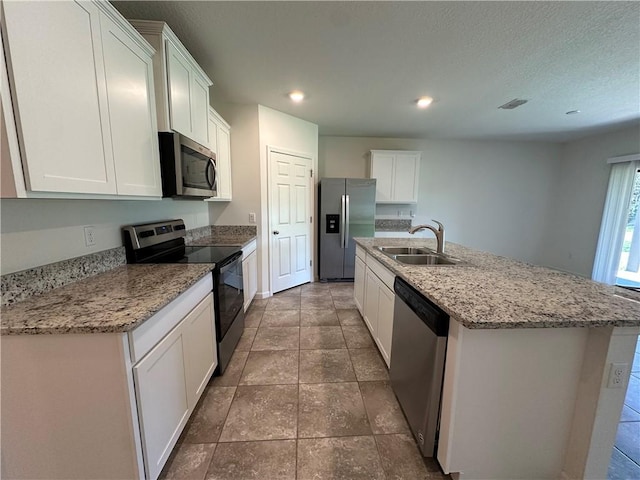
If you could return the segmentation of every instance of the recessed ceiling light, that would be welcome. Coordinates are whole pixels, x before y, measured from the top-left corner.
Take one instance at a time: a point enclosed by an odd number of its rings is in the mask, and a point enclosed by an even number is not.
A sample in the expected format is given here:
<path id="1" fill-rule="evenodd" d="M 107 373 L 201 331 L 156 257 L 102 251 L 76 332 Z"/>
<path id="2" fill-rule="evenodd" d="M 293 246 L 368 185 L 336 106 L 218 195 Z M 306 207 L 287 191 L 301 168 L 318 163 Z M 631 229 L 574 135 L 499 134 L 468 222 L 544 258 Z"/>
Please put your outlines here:
<path id="1" fill-rule="evenodd" d="M 305 98 L 305 94 L 301 91 L 297 90 L 295 90 L 289 93 L 289 97 L 292 101 L 296 102 L 300 102 Z"/>
<path id="2" fill-rule="evenodd" d="M 418 107 L 423 109 L 426 108 L 433 102 L 433 98 L 426 96 L 422 97 L 415 101 Z"/>
<path id="3" fill-rule="evenodd" d="M 574 110 L 566 112 L 566 115 L 572 115 L 580 113 L 580 110 Z"/>

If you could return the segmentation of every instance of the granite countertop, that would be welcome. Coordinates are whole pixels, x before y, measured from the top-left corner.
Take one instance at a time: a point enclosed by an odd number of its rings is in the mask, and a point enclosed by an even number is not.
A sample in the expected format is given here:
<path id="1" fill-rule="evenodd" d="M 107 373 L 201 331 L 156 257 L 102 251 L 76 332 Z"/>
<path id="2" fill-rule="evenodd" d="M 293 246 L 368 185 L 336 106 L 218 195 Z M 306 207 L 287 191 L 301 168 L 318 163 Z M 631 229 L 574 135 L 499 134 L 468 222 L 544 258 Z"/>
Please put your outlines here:
<path id="1" fill-rule="evenodd" d="M 141 324 L 210 272 L 214 268 L 213 264 L 140 264 L 136 265 L 123 265 L 103 273 L 81 280 L 2 308 L 0 333 L 4 335 L 27 334 L 104 333 L 127 332 Z"/>
<path id="2" fill-rule="evenodd" d="M 237 234 L 214 234 L 201 237 L 188 243 L 188 245 L 195 246 L 214 246 L 223 245 L 244 247 L 256 238 L 256 235 L 252 234 L 245 234 L 239 233 Z"/>
<path id="3" fill-rule="evenodd" d="M 365 248 L 368 254 L 374 257 L 465 326 L 474 329 L 560 327 L 640 326 L 640 295 L 634 292 L 603 284 L 572 274 L 529 264 L 447 242 L 444 253 L 463 261 L 457 266 L 415 266 L 401 264 L 372 247 L 377 246 L 425 246 L 435 250 L 435 240 L 422 238 L 355 238 L 356 243 Z"/>

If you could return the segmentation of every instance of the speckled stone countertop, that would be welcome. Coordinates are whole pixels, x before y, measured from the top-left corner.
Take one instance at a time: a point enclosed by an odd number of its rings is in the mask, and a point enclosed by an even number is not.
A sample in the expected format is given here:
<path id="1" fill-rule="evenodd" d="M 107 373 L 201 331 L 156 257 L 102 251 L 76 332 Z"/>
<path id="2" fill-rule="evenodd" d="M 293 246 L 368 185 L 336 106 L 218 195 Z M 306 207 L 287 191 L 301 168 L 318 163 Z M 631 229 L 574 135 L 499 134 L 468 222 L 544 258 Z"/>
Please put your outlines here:
<path id="1" fill-rule="evenodd" d="M 1 309 L 1 335 L 29 334 L 96 333 L 126 332 L 133 329 L 149 318 L 210 272 L 213 268 L 213 264 L 140 264 L 136 265 L 124 265 L 108 271 L 27 299 Z"/>
<path id="2" fill-rule="evenodd" d="M 355 241 L 371 255 L 468 328 L 483 329 L 510 328 L 629 326 L 640 326 L 640 296 L 635 293 L 589 280 L 579 276 L 506 258 L 447 242 L 444 253 L 461 260 L 463 264 L 452 266 L 415 266 L 401 264 L 372 247 L 377 246 L 424 246 L 435 249 L 435 239 L 356 238 Z"/>
<path id="3" fill-rule="evenodd" d="M 256 239 L 256 235 L 252 234 L 227 234 L 223 235 L 217 234 L 213 234 L 207 236 L 201 237 L 188 243 L 189 245 L 196 246 L 201 246 L 224 245 L 244 247 L 253 240 Z"/>

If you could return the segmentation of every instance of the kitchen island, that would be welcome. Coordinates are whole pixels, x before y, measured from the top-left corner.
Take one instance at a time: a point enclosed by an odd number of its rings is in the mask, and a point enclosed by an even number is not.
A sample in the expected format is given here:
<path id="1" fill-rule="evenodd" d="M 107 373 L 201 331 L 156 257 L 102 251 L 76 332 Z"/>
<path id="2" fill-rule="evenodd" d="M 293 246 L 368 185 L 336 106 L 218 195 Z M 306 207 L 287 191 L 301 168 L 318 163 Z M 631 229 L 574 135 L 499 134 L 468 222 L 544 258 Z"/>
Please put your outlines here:
<path id="1" fill-rule="evenodd" d="M 640 304 L 634 293 L 601 284 L 567 273 L 528 264 L 448 243 L 445 252 L 461 261 L 458 265 L 438 266 L 404 265 L 379 251 L 375 246 L 425 246 L 435 250 L 435 242 L 430 239 L 359 238 L 356 242 L 366 253 L 394 274 L 403 278 L 421 294 L 447 312 L 451 317 L 445 367 L 437 458 L 445 472 L 460 478 L 510 479 L 517 478 L 605 478 L 626 388 L 607 388 L 611 363 L 631 365 L 640 324 Z M 624 386 L 630 373 L 627 368 Z"/>

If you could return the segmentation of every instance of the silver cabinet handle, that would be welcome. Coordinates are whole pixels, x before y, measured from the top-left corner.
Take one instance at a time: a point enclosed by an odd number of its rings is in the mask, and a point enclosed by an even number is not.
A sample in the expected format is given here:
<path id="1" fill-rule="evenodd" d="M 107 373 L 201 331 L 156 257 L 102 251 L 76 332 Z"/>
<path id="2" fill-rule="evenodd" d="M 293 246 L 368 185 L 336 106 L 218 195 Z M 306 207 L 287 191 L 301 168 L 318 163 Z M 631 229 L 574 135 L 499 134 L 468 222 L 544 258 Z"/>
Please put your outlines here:
<path id="1" fill-rule="evenodd" d="M 276 231 L 271 232 L 275 235 L 279 235 L 280 232 L 276 230 Z"/>

